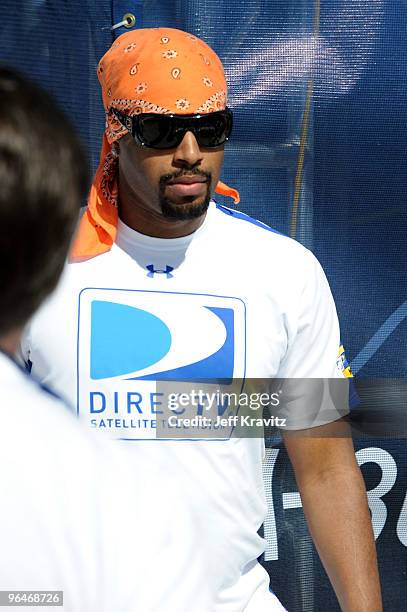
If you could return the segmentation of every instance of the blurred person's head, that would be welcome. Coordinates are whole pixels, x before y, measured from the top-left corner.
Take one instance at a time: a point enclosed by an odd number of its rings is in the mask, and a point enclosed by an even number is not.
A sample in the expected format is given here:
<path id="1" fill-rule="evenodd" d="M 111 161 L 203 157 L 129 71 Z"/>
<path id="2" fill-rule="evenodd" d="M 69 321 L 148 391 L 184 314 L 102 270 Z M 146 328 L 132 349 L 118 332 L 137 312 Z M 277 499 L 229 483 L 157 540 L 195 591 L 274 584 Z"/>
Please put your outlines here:
<path id="1" fill-rule="evenodd" d="M 53 100 L 46 92 L 10 68 L 0 66 L 0 340 L 22 328 L 41 303 L 55 287 L 62 271 L 78 216 L 81 200 L 87 187 L 87 162 L 72 126 Z"/>

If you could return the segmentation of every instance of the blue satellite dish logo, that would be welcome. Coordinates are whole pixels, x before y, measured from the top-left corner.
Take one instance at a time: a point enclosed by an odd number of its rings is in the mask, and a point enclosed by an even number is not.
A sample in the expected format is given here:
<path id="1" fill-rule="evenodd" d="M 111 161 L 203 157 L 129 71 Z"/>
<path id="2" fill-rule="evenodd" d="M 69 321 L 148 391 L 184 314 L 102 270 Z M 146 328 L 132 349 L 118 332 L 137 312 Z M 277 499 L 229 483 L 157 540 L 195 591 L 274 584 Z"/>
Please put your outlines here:
<path id="1" fill-rule="evenodd" d="M 96 299 L 91 300 L 90 378 L 96 380 L 119 377 L 123 380 L 186 380 L 212 382 L 220 380 L 227 384 L 232 381 L 234 373 L 235 351 L 235 314 L 233 308 L 208 305 L 201 299 L 201 303 L 188 304 L 184 311 L 164 303 L 160 306 L 155 305 L 155 312 L 132 305 Z"/>
<path id="2" fill-rule="evenodd" d="M 126 305 L 102 301 L 93 301 L 91 307 L 91 378 L 95 380 L 128 374 L 152 365 L 161 359 L 171 349 L 171 333 L 167 325 L 160 319 L 147 311 Z"/>

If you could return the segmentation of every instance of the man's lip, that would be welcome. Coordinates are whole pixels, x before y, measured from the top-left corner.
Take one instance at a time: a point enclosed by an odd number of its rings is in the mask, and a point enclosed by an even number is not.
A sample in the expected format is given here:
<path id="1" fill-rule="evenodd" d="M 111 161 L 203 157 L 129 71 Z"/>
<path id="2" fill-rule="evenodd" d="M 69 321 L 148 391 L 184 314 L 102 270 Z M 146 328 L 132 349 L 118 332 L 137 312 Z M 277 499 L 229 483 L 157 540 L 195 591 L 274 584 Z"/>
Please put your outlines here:
<path id="1" fill-rule="evenodd" d="M 195 176 L 182 176 L 171 180 L 167 183 L 168 185 L 183 184 L 188 185 L 198 183 L 203 183 L 207 182 L 207 178 L 197 175 L 193 175 Z"/>

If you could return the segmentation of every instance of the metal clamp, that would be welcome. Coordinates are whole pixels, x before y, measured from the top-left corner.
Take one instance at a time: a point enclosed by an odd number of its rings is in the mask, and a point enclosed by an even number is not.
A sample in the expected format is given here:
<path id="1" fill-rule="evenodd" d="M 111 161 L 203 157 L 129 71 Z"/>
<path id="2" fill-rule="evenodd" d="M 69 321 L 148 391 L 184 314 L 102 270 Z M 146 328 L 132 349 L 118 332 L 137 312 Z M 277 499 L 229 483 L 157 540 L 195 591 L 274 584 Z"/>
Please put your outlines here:
<path id="1" fill-rule="evenodd" d="M 120 22 L 114 25 L 109 29 L 112 31 L 121 27 L 124 27 L 128 29 L 133 27 L 136 23 L 136 19 L 135 15 L 131 13 L 128 13 L 123 16 L 123 20 Z"/>

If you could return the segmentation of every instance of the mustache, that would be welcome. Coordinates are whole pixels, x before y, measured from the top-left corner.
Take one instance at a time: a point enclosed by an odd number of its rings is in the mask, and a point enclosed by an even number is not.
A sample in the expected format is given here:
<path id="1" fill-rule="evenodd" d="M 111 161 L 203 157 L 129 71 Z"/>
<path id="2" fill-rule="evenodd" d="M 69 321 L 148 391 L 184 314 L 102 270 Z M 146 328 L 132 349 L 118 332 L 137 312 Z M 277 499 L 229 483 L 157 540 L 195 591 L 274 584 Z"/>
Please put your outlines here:
<path id="1" fill-rule="evenodd" d="M 161 187 L 163 187 L 170 181 L 185 176 L 197 176 L 204 177 L 207 182 L 211 182 L 212 176 L 210 172 L 206 172 L 197 168 L 185 169 L 185 168 L 173 173 L 169 173 L 161 176 L 159 182 Z"/>

